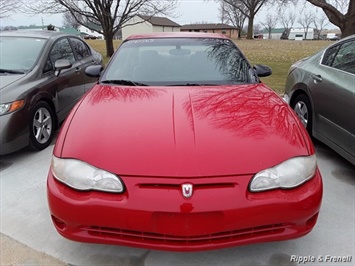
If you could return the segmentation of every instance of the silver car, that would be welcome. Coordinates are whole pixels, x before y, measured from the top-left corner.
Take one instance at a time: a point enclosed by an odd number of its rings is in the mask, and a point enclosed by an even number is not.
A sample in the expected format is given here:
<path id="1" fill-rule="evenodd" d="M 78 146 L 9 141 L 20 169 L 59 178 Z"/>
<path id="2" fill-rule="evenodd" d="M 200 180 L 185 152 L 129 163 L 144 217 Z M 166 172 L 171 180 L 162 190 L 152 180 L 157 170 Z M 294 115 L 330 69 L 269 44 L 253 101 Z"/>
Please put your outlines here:
<path id="1" fill-rule="evenodd" d="M 102 64 L 102 57 L 77 36 L 51 31 L 37 31 L 33 32 L 15 31 L 5 32 L 0 32 L 0 145 L 0 155 L 10 153 L 27 146 L 34 150 L 40 150 L 46 148 L 51 142 L 55 130 L 64 119 L 74 105 L 86 91 L 90 89 L 96 80 L 85 75 L 85 68 L 94 64 Z"/>
<path id="2" fill-rule="evenodd" d="M 310 135 L 324 143 L 330 147 L 353 164 L 355 164 L 355 34 L 336 42 L 329 46 L 325 49 L 312 56 L 299 61 L 292 65 L 289 71 L 285 91 L 285 99 L 295 111 L 308 131 Z"/>

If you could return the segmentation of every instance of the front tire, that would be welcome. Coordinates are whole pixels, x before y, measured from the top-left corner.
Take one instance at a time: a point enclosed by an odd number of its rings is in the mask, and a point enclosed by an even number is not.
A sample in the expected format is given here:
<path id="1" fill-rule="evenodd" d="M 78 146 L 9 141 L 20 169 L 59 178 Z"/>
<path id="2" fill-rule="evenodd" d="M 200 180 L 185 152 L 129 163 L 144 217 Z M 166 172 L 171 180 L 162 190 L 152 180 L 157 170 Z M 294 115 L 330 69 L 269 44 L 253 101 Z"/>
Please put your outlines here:
<path id="1" fill-rule="evenodd" d="M 49 146 L 52 140 L 54 133 L 54 115 L 51 107 L 45 102 L 40 102 L 36 104 L 36 105 L 30 119 L 29 138 L 30 136 L 29 142 L 29 146 L 30 150 L 39 151 L 37 150 L 42 150 Z"/>
<path id="2" fill-rule="evenodd" d="M 311 104 L 309 98 L 304 94 L 300 94 L 302 95 L 297 96 L 294 101 L 293 101 L 291 106 L 292 108 L 300 119 L 302 123 L 307 130 L 310 136 L 312 135 L 312 125 L 313 121 L 312 116 L 312 111 Z"/>

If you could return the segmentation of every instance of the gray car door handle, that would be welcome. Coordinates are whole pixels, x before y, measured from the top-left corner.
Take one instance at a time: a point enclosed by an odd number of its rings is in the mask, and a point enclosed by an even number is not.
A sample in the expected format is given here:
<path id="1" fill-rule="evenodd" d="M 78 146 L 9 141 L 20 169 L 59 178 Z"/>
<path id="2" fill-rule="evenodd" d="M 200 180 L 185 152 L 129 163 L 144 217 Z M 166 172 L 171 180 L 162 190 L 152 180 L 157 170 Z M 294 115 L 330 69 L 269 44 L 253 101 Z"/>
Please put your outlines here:
<path id="1" fill-rule="evenodd" d="M 321 75 L 312 75 L 313 80 L 316 82 L 317 81 L 318 82 L 322 82 L 322 78 Z"/>

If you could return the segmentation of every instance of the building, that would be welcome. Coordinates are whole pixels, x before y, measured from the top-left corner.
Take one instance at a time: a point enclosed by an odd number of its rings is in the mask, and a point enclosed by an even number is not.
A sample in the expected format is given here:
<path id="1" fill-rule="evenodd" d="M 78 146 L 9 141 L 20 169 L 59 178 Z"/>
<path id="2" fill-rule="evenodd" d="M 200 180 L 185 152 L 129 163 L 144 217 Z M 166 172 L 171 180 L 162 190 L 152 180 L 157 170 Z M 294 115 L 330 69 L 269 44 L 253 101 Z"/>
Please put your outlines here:
<path id="1" fill-rule="evenodd" d="M 81 36 L 80 32 L 77 29 L 73 28 L 57 27 L 53 25 L 45 26 L 38 26 L 33 25 L 29 26 L 21 26 L 14 29 L 21 31 L 36 31 L 45 30 L 49 30 L 48 27 L 51 26 L 53 31 L 63 32 L 69 34 L 78 35 L 76 36 Z"/>
<path id="2" fill-rule="evenodd" d="M 48 30 L 48 26 L 52 26 L 54 31 L 58 31 L 79 36 L 83 38 L 94 39 L 104 39 L 103 34 L 96 32 L 102 30 L 101 26 L 92 23 L 85 26 L 81 25 L 78 29 L 72 28 L 58 27 L 50 25 L 42 26 L 30 25 L 32 26 L 21 26 L 17 28 L 17 30 L 26 31 L 27 31 Z M 98 30 L 96 31 L 95 31 L 89 28 L 89 26 L 92 28 Z M 121 30 L 120 32 L 119 30 L 117 34 L 120 34 Z"/>
<path id="3" fill-rule="evenodd" d="M 80 25 L 78 29 L 81 34 L 84 38 L 100 39 L 104 39 L 104 38 L 103 34 L 102 34 L 97 31 L 102 31 L 102 27 L 99 25 L 93 23 L 89 23 L 85 25 L 87 26 Z M 93 30 L 94 29 L 96 30 Z"/>
<path id="4" fill-rule="evenodd" d="M 287 32 L 285 28 L 276 28 L 271 30 L 270 37 L 267 29 L 263 29 L 263 39 L 279 39 L 300 40 L 306 40 L 304 39 L 311 40 L 316 39 L 318 38 L 318 34 L 315 29 L 311 28 L 309 28 L 307 32 L 307 37 L 305 29 L 301 28 L 295 28 L 291 29 L 287 37 Z"/>
<path id="5" fill-rule="evenodd" d="M 81 33 L 76 29 L 74 28 L 68 28 L 62 27 L 64 28 L 59 28 L 59 31 L 62 32 L 69 34 L 77 35 L 78 36 L 82 37 Z"/>
<path id="6" fill-rule="evenodd" d="M 225 35 L 230 38 L 238 38 L 238 29 L 235 27 L 226 24 L 218 23 L 216 24 L 194 24 L 184 25 L 181 27 L 181 31 L 184 32 L 197 32 L 216 33 L 220 33 Z"/>
<path id="7" fill-rule="evenodd" d="M 48 27 L 52 27 L 52 30 L 56 31 L 60 31 L 60 28 L 53 25 L 38 26 L 34 25 L 29 25 L 31 26 L 21 26 L 17 27 L 17 30 L 26 31 L 48 30 Z"/>
<path id="8" fill-rule="evenodd" d="M 311 40 L 315 39 L 315 30 L 312 28 L 308 28 L 308 29 L 306 32 L 306 29 L 302 28 L 294 28 L 296 29 L 291 29 L 288 38 L 290 40 Z M 307 32 L 307 34 L 305 33 Z"/>
<path id="9" fill-rule="evenodd" d="M 263 37 L 263 39 L 274 39 L 278 40 L 283 38 L 282 37 L 285 33 L 285 28 L 276 28 L 271 30 L 270 37 L 269 35 L 269 31 L 266 29 L 264 29 L 262 33 Z"/>
<path id="10" fill-rule="evenodd" d="M 182 26 L 167 18 L 163 17 L 145 16 L 141 15 L 137 15 L 133 17 L 133 18 L 123 25 L 122 30 L 122 38 L 124 39 L 131 35 L 135 34 L 139 34 L 159 32 L 179 32 L 181 27 Z"/>

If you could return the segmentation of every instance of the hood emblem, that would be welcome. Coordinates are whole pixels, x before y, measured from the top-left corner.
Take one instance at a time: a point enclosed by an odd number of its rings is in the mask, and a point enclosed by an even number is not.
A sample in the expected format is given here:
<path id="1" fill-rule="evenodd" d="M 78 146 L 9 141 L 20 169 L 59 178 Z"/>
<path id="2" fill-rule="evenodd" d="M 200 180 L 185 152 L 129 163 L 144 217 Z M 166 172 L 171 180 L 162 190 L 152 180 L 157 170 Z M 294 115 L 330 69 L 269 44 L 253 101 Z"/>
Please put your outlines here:
<path id="1" fill-rule="evenodd" d="M 193 185 L 191 184 L 183 184 L 182 187 L 182 193 L 185 198 L 190 198 L 192 196 L 193 192 Z"/>

